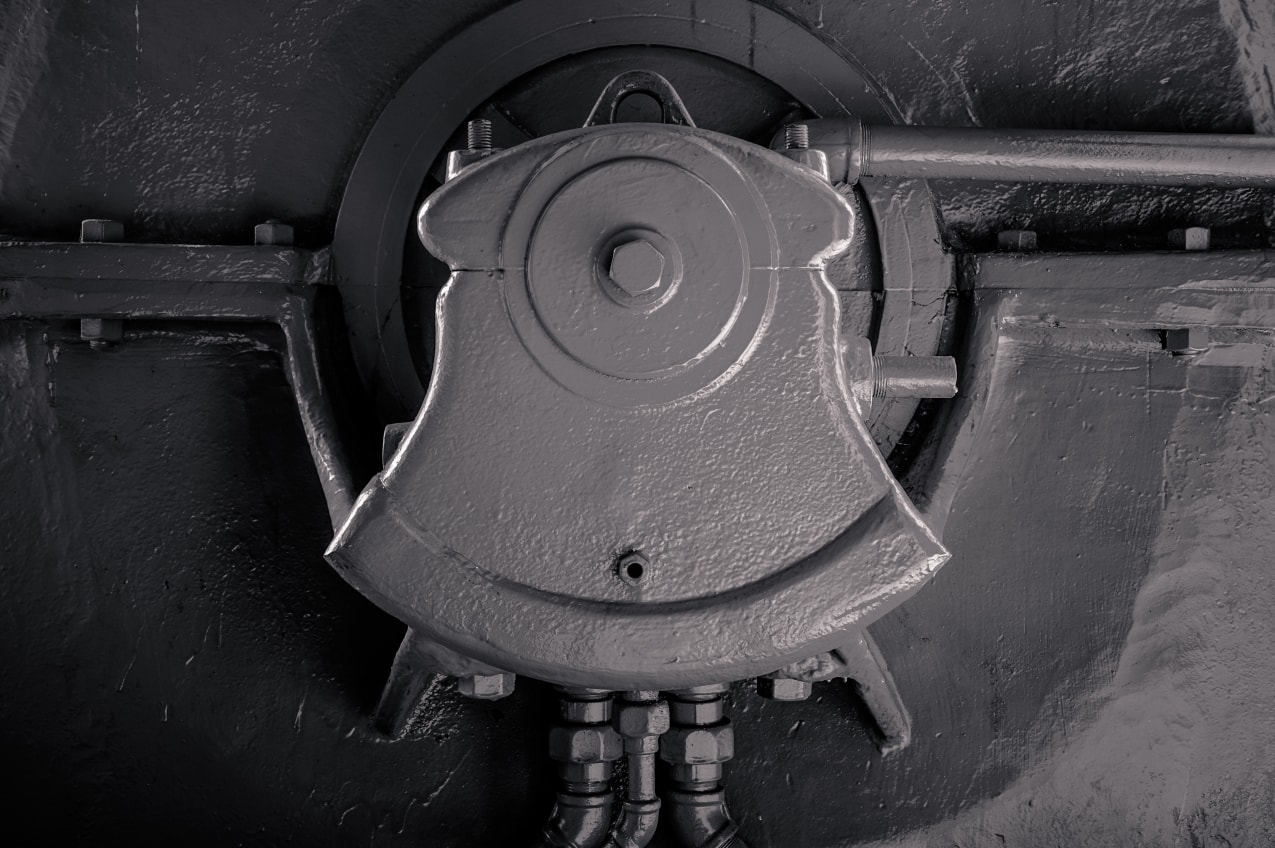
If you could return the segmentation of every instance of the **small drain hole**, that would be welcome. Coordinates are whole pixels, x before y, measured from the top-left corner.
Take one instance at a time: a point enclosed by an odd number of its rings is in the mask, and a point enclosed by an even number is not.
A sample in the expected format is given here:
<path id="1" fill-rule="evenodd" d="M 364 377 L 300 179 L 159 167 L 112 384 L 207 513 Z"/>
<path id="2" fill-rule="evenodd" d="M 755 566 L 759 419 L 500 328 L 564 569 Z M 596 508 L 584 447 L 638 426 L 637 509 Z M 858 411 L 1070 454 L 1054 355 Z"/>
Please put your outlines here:
<path id="1" fill-rule="evenodd" d="M 635 586 L 647 575 L 649 564 L 645 557 L 639 552 L 630 552 L 620 556 L 615 565 L 615 574 L 624 582 Z"/>

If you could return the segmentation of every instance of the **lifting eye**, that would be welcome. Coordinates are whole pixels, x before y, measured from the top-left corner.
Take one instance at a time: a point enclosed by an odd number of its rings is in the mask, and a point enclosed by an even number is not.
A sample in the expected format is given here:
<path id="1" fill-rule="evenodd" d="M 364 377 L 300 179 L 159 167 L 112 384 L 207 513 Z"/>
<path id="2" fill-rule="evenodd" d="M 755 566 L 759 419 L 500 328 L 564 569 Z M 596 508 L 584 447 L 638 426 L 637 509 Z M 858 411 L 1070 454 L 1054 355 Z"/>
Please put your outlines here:
<path id="1" fill-rule="evenodd" d="M 664 110 L 658 99 L 644 91 L 634 91 L 625 95 L 616 101 L 613 122 L 618 123 L 638 122 L 657 123 L 662 123 L 664 119 Z"/>

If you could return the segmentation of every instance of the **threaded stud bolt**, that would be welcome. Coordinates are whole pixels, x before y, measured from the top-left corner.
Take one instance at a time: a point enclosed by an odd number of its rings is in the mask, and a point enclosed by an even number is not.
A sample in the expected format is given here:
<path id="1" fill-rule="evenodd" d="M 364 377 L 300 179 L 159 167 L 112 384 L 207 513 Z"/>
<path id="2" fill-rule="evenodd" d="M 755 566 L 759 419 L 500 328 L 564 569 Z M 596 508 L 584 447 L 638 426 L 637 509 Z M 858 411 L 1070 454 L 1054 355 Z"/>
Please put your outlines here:
<path id="1" fill-rule="evenodd" d="M 799 149 L 807 149 L 809 146 L 809 130 L 807 125 L 803 124 L 790 124 L 785 126 L 785 142 L 786 148 L 790 150 Z"/>
<path id="2" fill-rule="evenodd" d="M 492 150 L 492 126 L 489 119 L 476 119 L 468 122 L 467 127 L 467 145 L 470 150 L 483 151 Z"/>

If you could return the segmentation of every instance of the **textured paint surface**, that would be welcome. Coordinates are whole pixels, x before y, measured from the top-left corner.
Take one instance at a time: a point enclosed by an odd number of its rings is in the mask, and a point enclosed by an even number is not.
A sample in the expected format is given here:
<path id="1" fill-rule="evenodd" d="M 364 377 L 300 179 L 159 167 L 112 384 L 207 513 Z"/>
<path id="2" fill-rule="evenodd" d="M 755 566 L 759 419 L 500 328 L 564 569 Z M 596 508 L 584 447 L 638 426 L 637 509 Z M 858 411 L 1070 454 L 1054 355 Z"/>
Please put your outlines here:
<path id="1" fill-rule="evenodd" d="M 963 466 L 917 500 L 953 503 L 945 537 L 955 557 L 934 583 L 873 630 L 915 723 L 913 746 L 888 758 L 877 753 L 847 687 L 828 683 L 806 704 L 763 703 L 741 686 L 732 695 L 739 757 L 726 767 L 732 809 L 755 845 L 1272 845 L 1272 625 L 1271 358 L 1261 335 L 1186 363 L 1163 355 L 1155 332 L 1041 324 L 968 340 L 982 419 L 931 423 L 969 429 Z M 435 684 L 407 736 L 391 743 L 370 730 L 370 711 L 402 631 L 345 586 L 320 560 L 328 535 L 323 504 L 271 337 L 174 326 L 92 353 L 68 326 L 5 322 L 1 329 L 0 556 L 7 610 L 0 618 L 3 748 L 20 784 L 8 821 L 43 828 L 52 843 L 123 838 L 209 844 L 496 844 L 535 833 L 552 800 L 542 735 L 552 719 L 548 692 L 521 680 L 511 701 L 476 705 Z M 426 54 L 493 3 L 314 0 L 298 3 L 12 0 L 0 6 L 0 232 L 70 240 L 86 215 L 118 216 L 137 240 L 245 243 L 259 220 L 276 214 L 296 224 L 302 245 L 328 243 L 347 170 L 376 114 Z M 929 124 L 1223 132 L 1272 131 L 1272 30 L 1268 0 L 840 3 L 809 1 L 785 7 L 798 21 L 858 57 L 909 121 Z M 1219 246 L 1267 245 L 1275 208 L 1270 193 L 956 184 L 936 185 L 950 245 L 990 249 L 998 229 L 1037 227 L 1043 247 L 1162 248 L 1168 227 L 1208 223 Z M 971 323 L 991 320 L 994 303 L 976 293 L 960 300 Z"/>

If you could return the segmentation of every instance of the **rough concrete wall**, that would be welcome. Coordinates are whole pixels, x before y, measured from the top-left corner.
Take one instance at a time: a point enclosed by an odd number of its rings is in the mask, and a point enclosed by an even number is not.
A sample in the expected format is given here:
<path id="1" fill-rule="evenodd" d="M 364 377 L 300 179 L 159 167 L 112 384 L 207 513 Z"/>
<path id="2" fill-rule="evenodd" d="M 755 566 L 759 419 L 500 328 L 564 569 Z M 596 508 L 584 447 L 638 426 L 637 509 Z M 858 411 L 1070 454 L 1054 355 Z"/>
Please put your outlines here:
<path id="1" fill-rule="evenodd" d="M 2 326 L 0 569 L 9 612 L 2 621 L 4 749 L 25 779 L 13 807 L 57 843 L 121 837 L 194 843 L 491 844 L 529 834 L 548 806 L 552 767 L 540 754 L 549 705 L 542 688 L 523 683 L 513 701 L 478 706 L 436 686 L 407 740 L 381 740 L 366 719 L 399 631 L 334 577 L 319 558 L 329 529 L 270 336 L 171 326 L 104 353 L 88 350 L 67 326 Z M 948 536 L 956 557 L 936 582 L 876 630 L 916 720 L 917 744 L 892 759 L 877 754 L 847 691 L 831 687 L 807 705 L 764 704 L 742 687 L 733 694 L 741 757 L 729 768 L 733 807 L 760 845 L 1272 845 L 1272 670 L 1271 387 L 1269 358 L 1183 370 L 1169 382 L 1151 379 L 1152 341 L 1105 346 L 1093 338 L 1046 333 L 1005 337 L 997 348 L 999 405 L 960 492 Z M 0 6 L 0 232 L 70 240 L 82 216 L 119 217 L 136 240 L 242 243 L 267 215 L 296 222 L 302 244 L 328 243 L 347 170 L 370 123 L 404 77 L 450 32 L 494 3 L 308 0 L 302 3 L 13 0 Z M 792 3 L 787 12 L 860 58 L 908 120 L 932 124 L 1221 131 L 1271 128 L 1271 15 L 1266 0 L 916 3 Z M 1005 226 L 1034 226 L 1061 245 L 1156 245 L 1169 226 L 1205 222 L 1236 246 L 1269 240 L 1270 193 L 1046 188 L 946 184 L 937 187 L 951 243 L 979 247 Z"/>

